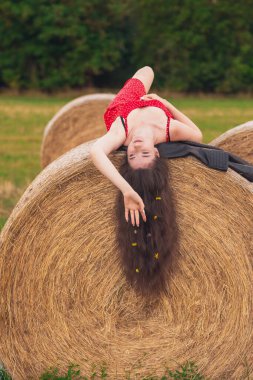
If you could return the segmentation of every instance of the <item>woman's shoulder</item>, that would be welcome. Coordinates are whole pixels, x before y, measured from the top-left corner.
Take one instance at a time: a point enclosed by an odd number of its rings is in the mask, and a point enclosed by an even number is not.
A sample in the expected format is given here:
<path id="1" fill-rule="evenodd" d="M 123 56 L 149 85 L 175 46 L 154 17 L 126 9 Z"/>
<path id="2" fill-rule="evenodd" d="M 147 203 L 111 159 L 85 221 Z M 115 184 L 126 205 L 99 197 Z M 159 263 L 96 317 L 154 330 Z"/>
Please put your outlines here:
<path id="1" fill-rule="evenodd" d="M 170 135 L 170 141 L 182 141 L 187 140 L 191 141 L 202 142 L 202 135 L 199 131 L 192 128 L 188 125 L 177 120 L 171 118 L 170 123 L 169 131 Z"/>

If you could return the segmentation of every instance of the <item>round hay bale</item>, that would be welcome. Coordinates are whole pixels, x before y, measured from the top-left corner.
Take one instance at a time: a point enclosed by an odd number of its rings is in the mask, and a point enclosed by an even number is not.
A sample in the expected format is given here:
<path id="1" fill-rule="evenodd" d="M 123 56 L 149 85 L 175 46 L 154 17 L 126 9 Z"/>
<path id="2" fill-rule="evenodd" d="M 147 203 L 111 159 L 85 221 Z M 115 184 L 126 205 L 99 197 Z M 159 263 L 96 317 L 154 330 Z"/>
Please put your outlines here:
<path id="1" fill-rule="evenodd" d="M 93 94 L 79 97 L 68 103 L 57 112 L 47 125 L 44 132 L 40 155 L 42 169 L 51 162 L 69 150 L 83 143 L 102 136 L 106 131 L 103 115 L 108 105 L 113 99 L 116 96 L 112 94 Z"/>
<path id="2" fill-rule="evenodd" d="M 175 195 L 180 237 L 178 259 L 171 271 L 169 284 L 160 298 L 152 301 L 139 297 L 126 281 L 121 269 L 115 236 L 114 202 L 117 190 L 94 166 L 89 157 L 89 144 L 81 144 L 52 163 L 41 172 L 27 189 L 13 211 L 0 236 L 0 292 L 1 296 L 0 313 L 0 358 L 15 380 L 23 380 L 32 377 L 37 378 L 40 373 L 51 366 L 66 367 L 70 362 L 80 364 L 83 374 L 89 375 L 93 364 L 106 363 L 109 379 L 123 379 L 127 370 L 142 375 L 152 374 L 163 375 L 166 365 L 172 368 L 190 359 L 196 362 L 203 374 L 213 379 L 239 379 L 245 370 L 245 360 L 251 367 L 253 363 L 253 284 L 252 255 L 253 207 L 253 185 L 230 168 L 227 173 L 210 169 L 193 157 L 169 159 L 168 166 Z M 115 152 L 109 156 L 118 169 L 124 152 Z"/>
<path id="3" fill-rule="evenodd" d="M 234 154 L 253 164 L 253 120 L 252 120 L 231 129 L 227 131 L 220 136 L 209 143 L 211 145 L 221 148 Z"/>

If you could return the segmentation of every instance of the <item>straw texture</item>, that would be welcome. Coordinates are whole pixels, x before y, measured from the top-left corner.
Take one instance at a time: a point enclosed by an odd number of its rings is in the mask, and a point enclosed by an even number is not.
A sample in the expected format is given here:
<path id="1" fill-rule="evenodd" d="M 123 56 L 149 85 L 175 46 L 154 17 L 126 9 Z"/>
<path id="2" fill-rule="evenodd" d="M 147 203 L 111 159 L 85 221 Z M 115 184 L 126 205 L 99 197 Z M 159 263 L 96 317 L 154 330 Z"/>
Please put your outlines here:
<path id="1" fill-rule="evenodd" d="M 71 362 L 78 363 L 86 375 L 91 374 L 92 363 L 106 363 L 109 379 L 124 379 L 126 371 L 143 375 L 152 374 L 162 375 L 166 364 L 172 369 L 189 358 L 194 360 L 204 374 L 212 379 L 239 379 L 245 372 L 245 359 L 252 370 L 253 360 L 253 273 L 252 269 L 253 185 L 229 168 L 227 173 L 210 169 L 192 157 L 172 159 L 168 160 L 176 201 L 177 217 L 180 230 L 180 246 L 176 265 L 171 268 L 170 282 L 161 298 L 151 302 L 148 298 L 139 298 L 125 280 L 120 266 L 115 235 L 114 203 L 117 189 L 95 168 L 88 155 L 90 143 L 76 147 L 46 167 L 26 190 L 10 216 L 0 236 L 0 332 L 0 358 L 16 380 L 25 380 L 30 376 L 35 378 L 49 366 L 65 366 Z M 122 159 L 123 152 L 115 152 L 109 156 L 117 168 Z"/>
<path id="2" fill-rule="evenodd" d="M 223 134 L 209 143 L 211 145 L 218 147 L 235 154 L 236 155 L 253 164 L 253 120 L 252 120 L 231 129 L 227 131 Z"/>
<path id="3" fill-rule="evenodd" d="M 103 115 L 108 105 L 113 99 L 115 95 L 111 94 L 93 94 L 80 97 L 68 103 L 58 111 L 54 117 L 48 123 L 44 131 L 40 154 L 42 169 L 61 155 L 73 148 L 83 143 L 99 137 L 106 133 L 106 128 L 104 122 Z"/>

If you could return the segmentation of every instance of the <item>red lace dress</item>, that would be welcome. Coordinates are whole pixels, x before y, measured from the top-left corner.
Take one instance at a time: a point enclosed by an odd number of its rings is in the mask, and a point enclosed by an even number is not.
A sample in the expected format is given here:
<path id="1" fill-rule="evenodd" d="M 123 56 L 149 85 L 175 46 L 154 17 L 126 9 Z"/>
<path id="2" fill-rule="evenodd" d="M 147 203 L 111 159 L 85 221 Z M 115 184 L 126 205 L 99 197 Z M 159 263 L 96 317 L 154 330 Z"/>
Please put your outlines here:
<path id="1" fill-rule="evenodd" d="M 108 131 L 115 119 L 119 116 L 123 117 L 125 123 L 126 137 L 128 136 L 128 132 L 127 117 L 130 112 L 135 109 L 150 106 L 157 107 L 163 110 L 167 116 L 166 137 L 166 142 L 170 141 L 169 135 L 169 131 L 170 119 L 174 118 L 170 111 L 158 100 L 142 100 L 139 98 L 146 94 L 145 88 L 143 84 L 139 79 L 135 78 L 131 78 L 126 81 L 123 87 L 119 92 L 114 99 L 109 105 L 105 112 L 104 117 L 105 124 Z"/>

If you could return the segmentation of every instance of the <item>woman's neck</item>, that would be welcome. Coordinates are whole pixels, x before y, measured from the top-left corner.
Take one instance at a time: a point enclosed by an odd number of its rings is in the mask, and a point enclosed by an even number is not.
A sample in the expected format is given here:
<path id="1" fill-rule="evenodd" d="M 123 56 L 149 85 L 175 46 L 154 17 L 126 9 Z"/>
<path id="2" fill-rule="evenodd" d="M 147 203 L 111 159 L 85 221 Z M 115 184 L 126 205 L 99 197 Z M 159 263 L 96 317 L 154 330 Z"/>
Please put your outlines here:
<path id="1" fill-rule="evenodd" d="M 146 125 L 136 126 L 131 132 L 132 136 L 131 140 L 132 140 L 139 137 L 145 139 L 151 139 L 154 145 L 156 144 L 156 137 L 154 132 L 154 128 L 150 125 L 144 124 Z"/>

